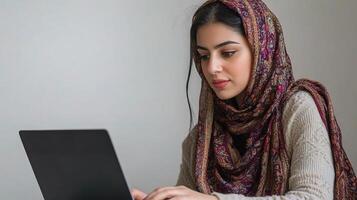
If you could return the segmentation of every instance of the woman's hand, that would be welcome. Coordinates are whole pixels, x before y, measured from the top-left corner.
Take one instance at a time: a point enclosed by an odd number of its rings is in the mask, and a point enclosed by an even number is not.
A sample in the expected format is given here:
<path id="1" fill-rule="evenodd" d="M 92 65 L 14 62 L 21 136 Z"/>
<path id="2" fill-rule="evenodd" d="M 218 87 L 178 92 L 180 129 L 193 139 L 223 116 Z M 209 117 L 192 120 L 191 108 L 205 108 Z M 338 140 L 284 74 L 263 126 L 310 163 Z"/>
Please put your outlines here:
<path id="1" fill-rule="evenodd" d="M 176 200 L 218 200 L 218 198 L 214 196 L 210 195 L 208 195 L 194 191 L 184 186 L 179 186 L 175 187 L 164 187 L 158 188 L 156 189 L 145 197 L 144 200 L 165 200 L 169 199 Z"/>
<path id="2" fill-rule="evenodd" d="M 147 195 L 147 194 L 139 190 L 134 188 L 134 189 L 131 190 L 131 194 L 134 200 L 143 200 Z"/>

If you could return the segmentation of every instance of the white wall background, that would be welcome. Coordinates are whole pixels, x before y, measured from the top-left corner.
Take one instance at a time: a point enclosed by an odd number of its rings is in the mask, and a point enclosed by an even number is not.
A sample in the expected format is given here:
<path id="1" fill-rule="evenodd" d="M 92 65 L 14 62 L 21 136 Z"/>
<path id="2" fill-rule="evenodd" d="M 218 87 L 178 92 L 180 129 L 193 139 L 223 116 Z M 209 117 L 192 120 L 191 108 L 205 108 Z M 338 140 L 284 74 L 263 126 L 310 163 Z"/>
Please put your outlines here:
<path id="1" fill-rule="evenodd" d="M 140 188 L 148 192 L 158 186 L 172 185 L 176 182 L 181 156 L 181 142 L 187 133 L 189 118 L 185 95 L 185 83 L 187 72 L 190 22 L 193 11 L 204 1 L 200 0 L 141 0 L 137 1 L 109 0 L 102 1 L 86 0 L 0 0 L 0 180 L 0 199 L 14 200 L 21 199 L 42 199 L 41 194 L 18 135 L 19 129 L 52 129 L 105 128 L 110 131 L 115 147 L 130 186 Z M 283 26 L 287 47 L 292 60 L 296 78 L 305 77 L 321 81 L 328 87 L 334 103 L 336 114 L 342 130 L 345 149 L 351 160 L 355 169 L 357 168 L 357 107 L 355 103 L 357 99 L 357 82 L 355 77 L 357 73 L 357 42 L 354 37 L 357 33 L 357 13 L 352 12 L 357 8 L 357 1 L 353 0 L 268 0 L 267 3 L 279 18 Z M 191 98 L 197 111 L 199 83 L 196 73 L 191 82 Z"/>

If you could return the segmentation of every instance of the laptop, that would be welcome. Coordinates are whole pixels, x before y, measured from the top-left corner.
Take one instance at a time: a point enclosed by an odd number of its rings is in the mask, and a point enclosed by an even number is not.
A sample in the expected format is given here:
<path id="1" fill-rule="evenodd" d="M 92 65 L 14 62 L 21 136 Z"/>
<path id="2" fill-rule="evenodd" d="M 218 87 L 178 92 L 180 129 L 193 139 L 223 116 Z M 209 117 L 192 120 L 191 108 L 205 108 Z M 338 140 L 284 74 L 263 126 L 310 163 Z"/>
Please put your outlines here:
<path id="1" fill-rule="evenodd" d="M 131 194 L 127 184 L 107 130 L 21 130 L 19 133 L 24 147 L 36 178 L 42 193 L 45 200 L 132 200 Z"/>

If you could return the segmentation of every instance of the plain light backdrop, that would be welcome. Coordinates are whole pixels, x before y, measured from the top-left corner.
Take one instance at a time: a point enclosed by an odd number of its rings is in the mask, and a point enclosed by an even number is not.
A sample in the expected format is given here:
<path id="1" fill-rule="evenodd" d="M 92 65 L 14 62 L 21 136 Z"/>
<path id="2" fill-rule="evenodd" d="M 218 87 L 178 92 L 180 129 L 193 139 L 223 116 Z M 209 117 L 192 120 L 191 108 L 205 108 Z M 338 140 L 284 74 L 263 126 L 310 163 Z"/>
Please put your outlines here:
<path id="1" fill-rule="evenodd" d="M 19 129 L 53 129 L 106 128 L 110 133 L 116 150 L 130 187 L 137 187 L 147 192 L 159 186 L 173 185 L 176 181 L 181 160 L 181 142 L 188 133 L 189 115 L 185 97 L 185 82 L 188 70 L 189 56 L 189 31 L 192 14 L 203 1 L 199 0 L 142 0 L 134 1 L 112 0 L 0 0 L 0 199 L 14 200 L 21 199 L 42 199 L 41 193 L 18 135 Z M 357 105 L 357 60 L 357 41 L 355 37 L 357 33 L 357 0 L 268 0 L 267 4 L 279 18 L 283 27 L 287 48 L 293 64 L 296 79 L 304 77 L 321 81 L 328 88 L 334 104 L 337 118 L 343 133 L 344 147 L 356 170 L 357 167 Z M 198 95 L 200 82 L 194 70 L 190 88 L 190 96 L 197 116 Z"/>

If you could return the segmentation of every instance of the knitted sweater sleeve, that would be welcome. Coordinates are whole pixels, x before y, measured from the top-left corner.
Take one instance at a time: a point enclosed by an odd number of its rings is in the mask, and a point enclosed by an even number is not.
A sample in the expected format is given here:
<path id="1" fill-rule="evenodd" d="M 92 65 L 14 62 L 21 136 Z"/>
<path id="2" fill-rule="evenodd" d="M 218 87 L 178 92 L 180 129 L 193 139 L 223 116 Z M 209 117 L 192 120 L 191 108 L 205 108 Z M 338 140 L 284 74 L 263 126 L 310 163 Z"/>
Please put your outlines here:
<path id="1" fill-rule="evenodd" d="M 196 190 L 194 178 L 194 173 L 193 168 L 194 170 L 195 149 L 196 145 L 197 125 L 191 130 L 191 131 L 187 137 L 184 140 L 182 144 L 182 160 L 181 162 L 179 176 L 176 184 L 177 186 L 182 185 L 187 187 L 193 190 Z"/>
<path id="2" fill-rule="evenodd" d="M 304 91 L 300 91 L 295 94 L 289 99 L 284 108 L 283 115 L 283 127 L 288 154 L 290 161 L 290 166 L 289 189 L 287 193 L 279 196 L 247 197 L 243 195 L 235 194 L 224 194 L 215 192 L 211 193 L 216 196 L 221 200 L 301 200 L 305 199 L 328 200 L 333 199 L 334 178 L 335 176 L 331 148 L 327 130 L 323 123 L 313 99 L 309 93 Z M 194 162 L 193 157 L 195 150 L 195 130 L 194 128 L 182 145 L 183 149 L 182 154 L 183 158 L 179 177 L 177 185 L 184 185 L 194 190 L 193 167 Z"/>

